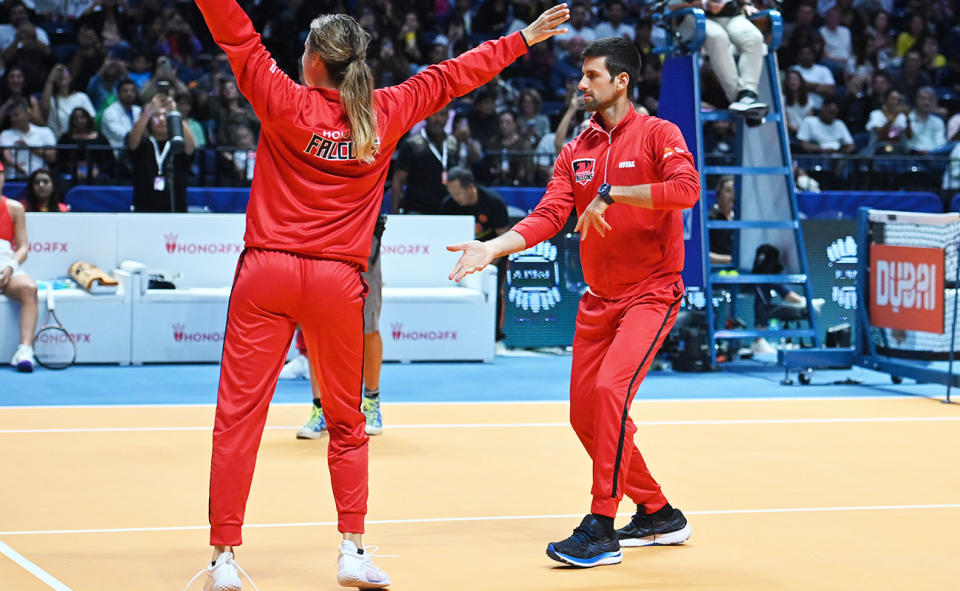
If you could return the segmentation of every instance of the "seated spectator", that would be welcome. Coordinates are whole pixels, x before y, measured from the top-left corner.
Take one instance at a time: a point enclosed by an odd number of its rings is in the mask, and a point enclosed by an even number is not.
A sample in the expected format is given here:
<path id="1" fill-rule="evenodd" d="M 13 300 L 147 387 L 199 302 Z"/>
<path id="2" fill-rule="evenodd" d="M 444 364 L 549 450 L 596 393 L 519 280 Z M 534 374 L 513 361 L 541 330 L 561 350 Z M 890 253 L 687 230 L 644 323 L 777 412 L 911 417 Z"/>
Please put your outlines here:
<path id="1" fill-rule="evenodd" d="M 375 87 L 379 88 L 398 84 L 406 80 L 411 74 L 411 66 L 404 53 L 396 51 L 394 43 L 392 39 L 387 38 L 382 41 L 379 51 L 370 63 L 373 74 Z"/>
<path id="2" fill-rule="evenodd" d="M 532 154 L 534 147 L 529 141 L 519 133 L 516 116 L 512 111 L 505 111 L 499 114 L 499 134 L 490 140 L 486 147 L 485 163 L 492 184 L 504 186 L 530 186 L 533 181 L 533 163 Z"/>
<path id="3" fill-rule="evenodd" d="M 172 154 L 170 148 L 168 125 L 166 114 L 177 108 L 173 96 L 157 94 L 144 108 L 127 137 L 126 143 L 131 152 L 133 164 L 133 207 L 136 212 L 186 212 L 186 190 L 191 158 L 195 145 L 189 126 L 183 126 L 184 152 L 180 154 Z"/>
<path id="4" fill-rule="evenodd" d="M 781 67 L 788 67 L 797 64 L 797 55 L 801 47 L 812 45 L 814 38 L 818 37 L 817 30 L 817 0 L 803 0 L 798 4 L 792 23 L 788 20 L 784 23 L 783 40 L 777 54 L 781 59 Z"/>
<path id="5" fill-rule="evenodd" d="M 839 107 L 836 97 L 829 97 L 824 102 L 817 116 L 809 116 L 804 119 L 797 133 L 797 138 L 805 152 L 815 154 L 852 153 L 855 149 L 855 143 L 844 122 L 838 119 Z"/>
<path id="6" fill-rule="evenodd" d="M 411 64 L 416 65 L 423 63 L 423 53 L 420 46 L 422 39 L 422 33 L 418 15 L 415 11 L 410 11 L 405 14 L 404 18 L 397 35 L 395 46 L 405 57 Z"/>
<path id="7" fill-rule="evenodd" d="M 662 67 L 659 57 L 655 54 L 650 54 L 641 56 L 641 70 L 640 79 L 636 86 L 636 90 L 639 103 L 647 110 L 648 114 L 656 115 L 659 106 L 660 86 Z"/>
<path id="8" fill-rule="evenodd" d="M 468 117 L 464 114 L 459 113 L 455 116 L 454 123 L 453 134 L 458 143 L 457 162 L 462 166 L 474 171 L 476 167 L 481 164 L 483 157 L 483 147 L 481 143 L 473 137 Z"/>
<path id="9" fill-rule="evenodd" d="M 554 89 L 554 99 L 558 100 L 565 96 L 566 90 L 570 82 L 578 82 L 582 76 L 582 53 L 586 47 L 586 41 L 581 37 L 573 37 L 568 42 L 567 46 L 568 50 L 562 57 L 557 60 L 553 69 L 550 73 L 550 88 Z"/>
<path id="10" fill-rule="evenodd" d="M 959 112 L 952 115 L 947 122 L 947 129 L 946 133 L 948 142 L 960 142 L 960 112 Z"/>
<path id="11" fill-rule="evenodd" d="M 827 11 L 825 17 L 825 23 L 818 31 L 824 42 L 824 53 L 821 62 L 832 70 L 835 79 L 846 70 L 848 62 L 853 57 L 853 44 L 851 31 L 840 23 L 841 15 L 840 10 L 835 6 Z"/>
<path id="12" fill-rule="evenodd" d="M 115 47 L 126 48 L 128 44 L 127 40 L 134 36 L 133 23 L 128 13 L 125 0 L 95 0 L 89 7 L 80 19 L 89 24 L 102 40 L 104 46 L 109 49 Z"/>
<path id="13" fill-rule="evenodd" d="M 180 99 L 177 103 L 183 119 L 184 125 L 188 125 L 194 137 L 196 149 L 204 149 L 207 145 L 206 134 L 203 124 L 192 116 L 194 109 L 194 95 L 192 93 L 184 95 L 180 95 Z"/>
<path id="14" fill-rule="evenodd" d="M 870 141 L 865 151 L 866 154 L 883 154 L 906 153 L 908 141 L 913 135 L 908 115 L 910 108 L 902 94 L 896 88 L 891 88 L 885 94 L 883 107 L 871 112 L 865 129 L 871 133 Z"/>
<path id="15" fill-rule="evenodd" d="M 953 146 L 950 153 L 948 163 L 943 175 L 942 188 L 945 191 L 952 191 L 960 189 L 960 141 Z"/>
<path id="16" fill-rule="evenodd" d="M 77 51 L 69 61 L 65 63 L 72 75 L 72 84 L 75 89 L 86 90 L 92 78 L 102 66 L 108 55 L 107 50 L 100 40 L 98 35 L 90 25 L 85 23 L 80 23 L 77 33 Z"/>
<path id="17" fill-rule="evenodd" d="M 615 37 L 623 37 L 633 41 L 635 38 L 635 29 L 624 22 L 624 18 L 626 15 L 626 8 L 624 3 L 620 0 L 614 0 L 607 3 L 604 9 L 604 16 L 606 20 L 598 23 L 594 28 L 596 38 Z"/>
<path id="18" fill-rule="evenodd" d="M 122 58 L 123 52 L 121 48 L 115 47 L 109 51 L 98 71 L 91 78 L 87 88 L 87 93 L 98 113 L 102 113 L 107 106 L 116 98 L 117 88 L 120 82 L 124 80 L 129 80 L 126 64 Z"/>
<path id="19" fill-rule="evenodd" d="M 715 191 L 715 203 L 708 213 L 708 220 L 725 221 L 732 221 L 734 217 L 735 190 L 734 177 L 730 176 L 722 176 L 717 183 Z M 709 257 L 711 265 L 731 265 L 733 261 L 733 252 L 735 231 L 727 229 L 709 229 Z"/>
<path id="20" fill-rule="evenodd" d="M 784 96 L 786 120 L 788 130 L 791 135 L 795 136 L 803 120 L 812 113 L 812 104 L 806 86 L 806 82 L 797 70 L 789 70 L 786 74 L 786 82 L 784 88 Z"/>
<path id="21" fill-rule="evenodd" d="M 566 52 L 572 53 L 576 50 L 569 46 L 574 38 L 579 38 L 585 42 L 584 46 L 598 38 L 590 24 L 593 14 L 588 4 L 578 0 L 570 5 L 570 19 L 562 26 L 567 32 L 556 35 L 553 39 L 556 52 L 561 56 Z M 579 51 L 575 54 L 579 59 Z"/>
<path id="22" fill-rule="evenodd" d="M 499 36 L 505 31 L 509 23 L 510 18 L 509 13 L 509 6 L 507 0 L 484 0 L 477 8 L 472 20 L 472 32 L 480 34 L 488 35 L 492 38 Z"/>
<path id="23" fill-rule="evenodd" d="M 843 119 L 852 133 L 860 133 L 866 131 L 866 124 L 872 111 L 882 108 L 887 91 L 892 87 L 892 80 L 890 74 L 884 70 L 878 70 L 873 73 L 868 84 L 864 87 L 858 78 L 854 77 L 848 85 L 848 91 L 844 98 Z"/>
<path id="24" fill-rule="evenodd" d="M 101 131 L 110 144 L 118 150 L 124 148 L 124 141 L 127 135 L 132 128 L 134 123 L 139 118 L 142 109 L 137 103 L 137 86 L 132 80 L 126 79 L 119 82 L 117 86 L 117 100 L 105 109 L 101 121 Z"/>
<path id="25" fill-rule="evenodd" d="M 55 175 L 49 169 L 37 169 L 29 178 L 21 201 L 28 212 L 69 212 L 69 205 L 60 201 L 60 193 L 57 186 Z"/>
<path id="26" fill-rule="evenodd" d="M 189 69 L 194 69 L 196 57 L 203 49 L 202 44 L 194 33 L 190 24 L 182 15 L 180 11 L 173 11 L 166 20 L 164 34 L 159 44 L 160 53 L 170 56 L 175 62 Z"/>
<path id="27" fill-rule="evenodd" d="M 249 186 L 252 181 L 256 157 L 256 138 L 254 130 L 244 121 L 236 121 L 231 123 L 228 132 L 229 139 L 228 144 L 233 150 L 218 152 L 225 163 L 222 167 L 225 172 L 225 176 L 229 183 L 235 186 Z"/>
<path id="28" fill-rule="evenodd" d="M 167 55 L 161 55 L 156 61 L 154 72 L 150 79 L 141 87 L 140 94 L 140 104 L 148 104 L 158 92 L 158 85 L 163 82 L 167 83 L 176 96 L 183 96 L 190 91 L 183 82 L 179 80 L 177 73 L 177 67 Z"/>
<path id="29" fill-rule="evenodd" d="M 26 23 L 30 23 L 28 10 L 25 4 L 17 0 L 5 3 L 5 24 L 0 24 L 0 50 L 6 51 L 12 45 L 16 42 L 24 40 L 22 36 L 18 37 L 18 31 L 21 25 Z M 33 30 L 35 40 L 47 46 L 50 45 L 49 37 L 43 29 L 35 28 Z"/>
<path id="30" fill-rule="evenodd" d="M 50 66 L 51 49 L 45 33 L 24 17 L 16 26 L 15 33 L 12 39 L 0 55 L 0 62 L 5 63 L 7 67 L 18 67 L 24 72 L 27 88 L 41 88 Z M 15 3 L 10 11 L 15 11 L 19 3 Z"/>
<path id="31" fill-rule="evenodd" d="M 907 29 L 903 31 L 897 36 L 896 43 L 896 51 L 898 56 L 904 57 L 908 50 L 913 47 L 917 39 L 921 37 L 927 30 L 926 22 L 922 15 L 916 14 L 910 17 Z"/>
<path id="32" fill-rule="evenodd" d="M 937 151 L 946 146 L 946 126 L 940 116 L 935 113 L 937 106 L 937 99 L 935 91 L 932 87 L 923 87 L 918 90 L 915 101 L 915 105 L 908 115 L 909 126 L 913 133 L 907 141 L 907 147 L 912 153 L 924 154 Z"/>
<path id="33" fill-rule="evenodd" d="M 908 102 L 913 100 L 920 87 L 927 86 L 933 86 L 930 78 L 922 67 L 922 57 L 919 50 L 911 49 L 904 54 L 901 68 L 893 78 L 893 85 Z"/>
<path id="34" fill-rule="evenodd" d="M 836 83 L 834 77 L 829 68 L 815 62 L 814 48 L 809 46 L 798 47 L 797 64 L 791 68 L 798 71 L 807 83 L 813 110 L 818 110 L 826 97 L 833 96 L 836 89 Z"/>
<path id="35" fill-rule="evenodd" d="M 932 34 L 926 34 L 917 44 L 921 55 L 922 63 L 921 67 L 931 81 L 936 85 L 942 85 L 942 81 L 946 78 L 946 74 L 947 58 L 939 51 L 939 43 L 936 36 Z"/>
<path id="36" fill-rule="evenodd" d="M 475 92 L 474 104 L 468 115 L 469 124 L 474 138 L 481 142 L 484 146 L 498 133 L 499 121 L 496 109 L 496 94 L 485 86 Z"/>
<path id="37" fill-rule="evenodd" d="M 60 138 L 58 142 L 57 168 L 60 174 L 67 176 L 77 183 L 94 183 L 101 177 L 107 178 L 112 172 L 114 165 L 114 157 L 113 150 L 107 149 L 110 145 L 107 139 L 97 131 L 92 117 L 82 107 L 77 107 L 71 114 L 67 130 Z"/>
<path id="38" fill-rule="evenodd" d="M 133 49 L 130 54 L 130 64 L 128 68 L 128 77 L 136 83 L 138 91 L 149 81 L 152 75 L 153 65 L 150 58 L 147 53 L 142 50 L 137 49 Z"/>
<path id="39" fill-rule="evenodd" d="M 3 164 L 6 168 L 6 179 L 25 179 L 36 170 L 54 163 L 56 159 L 56 137 L 48 127 L 37 126 L 29 122 L 28 104 L 21 99 L 14 102 L 8 109 L 8 113 L 11 127 L 0 133 L 0 146 L 4 146 L 3 153 Z"/>
<path id="40" fill-rule="evenodd" d="M 22 69 L 14 66 L 7 69 L 3 78 L 3 82 L 0 86 L 0 129 L 6 128 L 9 107 L 16 101 L 24 101 L 28 104 L 29 121 L 36 125 L 43 125 L 44 121 L 41 117 L 41 109 L 38 99 L 29 93 L 25 85 L 26 80 Z"/>
<path id="41" fill-rule="evenodd" d="M 47 124 L 55 136 L 60 136 L 67 130 L 71 114 L 75 108 L 84 108 L 92 118 L 96 116 L 96 110 L 86 93 L 72 90 L 72 77 L 69 69 L 64 64 L 56 64 L 51 71 L 44 87 L 41 105 L 47 112 Z"/>
<path id="42" fill-rule="evenodd" d="M 540 93 L 532 89 L 527 89 L 521 93 L 519 104 L 519 115 L 522 122 L 522 133 L 534 146 L 538 143 L 540 139 L 550 131 L 550 121 L 546 116 L 540 112 L 542 101 Z"/>
<path id="43" fill-rule="evenodd" d="M 232 78 L 226 78 L 220 83 L 218 98 L 211 106 L 210 116 L 214 123 L 214 136 L 211 140 L 217 145 L 229 145 L 227 131 L 232 123 L 239 122 L 246 124 L 256 131 L 259 131 L 259 121 L 251 106 L 240 93 L 237 87 L 236 80 Z"/>
<path id="44" fill-rule="evenodd" d="M 3 168 L 0 164 L 0 294 L 20 304 L 20 344 L 9 365 L 21 372 L 32 372 L 36 363 L 32 346 L 37 325 L 38 313 L 37 284 L 22 268 L 28 256 L 29 245 L 24 208 L 20 202 L 2 197 L 3 179 Z"/>

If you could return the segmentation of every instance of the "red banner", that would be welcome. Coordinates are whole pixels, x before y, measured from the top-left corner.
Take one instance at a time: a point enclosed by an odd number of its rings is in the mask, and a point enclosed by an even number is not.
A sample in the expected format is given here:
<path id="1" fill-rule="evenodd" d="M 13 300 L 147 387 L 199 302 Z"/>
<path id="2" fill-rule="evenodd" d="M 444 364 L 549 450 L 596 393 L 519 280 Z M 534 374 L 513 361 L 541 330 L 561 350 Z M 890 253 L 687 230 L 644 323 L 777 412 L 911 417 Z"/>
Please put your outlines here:
<path id="1" fill-rule="evenodd" d="M 944 333 L 944 250 L 935 248 L 925 248 L 872 244 L 870 252 L 871 268 L 871 285 L 870 310 L 871 324 L 878 327 L 929 332 L 940 334 Z"/>

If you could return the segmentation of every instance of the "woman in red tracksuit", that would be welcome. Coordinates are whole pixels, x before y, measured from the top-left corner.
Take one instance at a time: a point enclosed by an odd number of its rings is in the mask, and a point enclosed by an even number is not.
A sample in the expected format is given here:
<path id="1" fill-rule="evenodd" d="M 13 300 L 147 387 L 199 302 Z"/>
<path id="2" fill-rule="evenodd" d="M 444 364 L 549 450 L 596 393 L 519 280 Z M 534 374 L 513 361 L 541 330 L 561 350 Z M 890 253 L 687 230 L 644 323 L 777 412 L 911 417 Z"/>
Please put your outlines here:
<path id="1" fill-rule="evenodd" d="M 374 91 L 370 69 L 365 62 L 368 37 L 353 18 L 343 15 L 322 15 L 311 23 L 301 62 L 306 85 L 299 85 L 280 70 L 264 48 L 247 15 L 235 0 L 196 0 L 216 43 L 227 53 L 240 90 L 252 105 L 262 125 L 247 214 L 245 248 L 238 263 L 228 313 L 213 439 L 209 511 L 214 561 L 207 570 L 215 590 L 240 589 L 232 549 L 241 543 L 241 527 L 267 411 L 296 324 L 300 322 L 320 386 L 330 436 L 328 462 L 338 514 L 338 530 L 344 534 L 338 578 L 341 584 L 371 588 L 387 586 L 389 578 L 370 563 L 361 546 L 368 487 L 368 440 L 361 405 L 363 344 L 362 309 L 366 288 L 359 275 L 366 267 L 389 164 L 398 142 L 411 127 L 452 100 L 484 84 L 533 45 L 565 30 L 556 28 L 569 17 L 565 4 L 549 9 L 523 31 L 479 46 L 455 59 L 435 65 L 397 86 Z"/>
<path id="2" fill-rule="evenodd" d="M 584 52 L 583 76 L 579 84 L 587 109 L 596 112 L 588 128 L 562 149 L 544 197 L 532 213 L 506 233 L 489 242 L 468 242 L 448 248 L 465 252 L 451 274 L 453 280 L 480 269 L 495 258 L 536 245 L 559 231 L 575 207 L 578 214 L 577 230 L 582 230 L 581 263 L 589 288 L 580 302 L 574 339 L 570 393 L 570 417 L 573 428 L 593 461 L 592 509 L 569 539 L 548 545 L 547 554 L 554 559 L 580 568 L 621 562 L 620 546 L 683 543 L 691 532 L 683 514 L 668 503 L 632 440 L 637 429 L 628 414 L 632 399 L 676 317 L 683 289 L 680 273 L 685 259 L 681 210 L 694 206 L 700 195 L 699 175 L 679 129 L 673 123 L 636 113 L 628 97 L 639 69 L 639 54 L 630 42 L 616 37 L 594 41 Z M 638 511 L 629 525 L 615 531 L 612 520 L 625 493 L 637 503 Z"/>

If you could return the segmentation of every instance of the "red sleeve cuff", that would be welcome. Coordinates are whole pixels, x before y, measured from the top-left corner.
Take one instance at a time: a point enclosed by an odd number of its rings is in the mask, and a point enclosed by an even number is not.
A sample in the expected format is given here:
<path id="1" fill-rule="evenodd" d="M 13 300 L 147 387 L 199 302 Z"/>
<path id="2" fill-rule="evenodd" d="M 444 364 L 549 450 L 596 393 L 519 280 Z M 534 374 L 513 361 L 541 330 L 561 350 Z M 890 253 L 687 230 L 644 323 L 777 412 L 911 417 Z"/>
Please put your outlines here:
<path id="1" fill-rule="evenodd" d="M 651 203 L 652 209 L 661 209 L 664 201 L 664 191 L 665 193 L 664 183 L 654 183 L 650 185 Z"/>

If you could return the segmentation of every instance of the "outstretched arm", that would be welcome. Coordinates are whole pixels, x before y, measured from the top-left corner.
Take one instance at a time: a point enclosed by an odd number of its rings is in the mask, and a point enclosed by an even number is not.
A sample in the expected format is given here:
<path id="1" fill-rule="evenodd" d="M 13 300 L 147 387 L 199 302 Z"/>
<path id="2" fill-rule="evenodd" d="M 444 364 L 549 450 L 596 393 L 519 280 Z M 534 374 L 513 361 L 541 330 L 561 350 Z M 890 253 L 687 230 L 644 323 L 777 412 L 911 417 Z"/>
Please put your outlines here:
<path id="1" fill-rule="evenodd" d="M 462 96 L 488 82 L 501 71 L 526 52 L 526 48 L 567 30 L 558 27 L 569 18 L 569 10 L 566 4 L 559 4 L 545 11 L 531 24 L 518 33 L 492 41 L 488 41 L 456 58 L 433 65 L 399 85 L 381 90 L 381 95 L 399 115 L 396 119 L 404 132 L 418 122 L 437 111 L 456 97 Z"/>
<path id="2" fill-rule="evenodd" d="M 251 104 L 260 120 L 274 118 L 285 110 L 298 108 L 293 97 L 300 86 L 286 75 L 276 64 L 262 44 L 261 37 L 255 30 L 248 16 L 235 0 L 195 0 L 214 39 L 227 55 L 237 81 L 238 88 Z"/>

